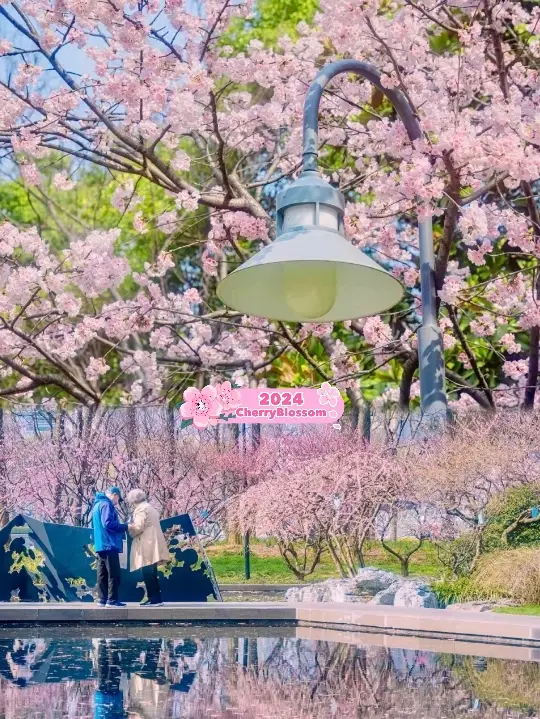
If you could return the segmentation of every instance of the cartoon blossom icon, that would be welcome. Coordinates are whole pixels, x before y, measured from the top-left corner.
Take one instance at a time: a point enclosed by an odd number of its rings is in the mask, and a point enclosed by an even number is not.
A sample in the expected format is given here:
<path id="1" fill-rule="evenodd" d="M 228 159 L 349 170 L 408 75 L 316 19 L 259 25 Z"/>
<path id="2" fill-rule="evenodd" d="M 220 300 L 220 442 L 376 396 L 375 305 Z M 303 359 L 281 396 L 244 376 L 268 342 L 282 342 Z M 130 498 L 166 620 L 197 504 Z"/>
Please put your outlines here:
<path id="1" fill-rule="evenodd" d="M 340 394 L 339 390 L 336 388 L 331 386 L 328 382 L 324 382 L 317 390 L 319 397 L 319 404 L 323 405 L 327 404 L 334 408 L 337 405 Z"/>
<path id="2" fill-rule="evenodd" d="M 235 389 L 232 389 L 231 382 L 227 381 L 216 385 L 217 400 L 223 408 L 223 412 L 233 411 L 241 405 L 241 396 L 239 391 Z"/>
<path id="3" fill-rule="evenodd" d="M 206 428 L 209 424 L 213 425 L 217 424 L 220 415 L 223 409 L 217 398 L 216 388 L 209 385 L 200 390 L 192 387 L 185 390 L 183 394 L 184 402 L 180 408 L 180 412 L 182 419 L 192 419 L 194 426 L 200 429 Z"/>

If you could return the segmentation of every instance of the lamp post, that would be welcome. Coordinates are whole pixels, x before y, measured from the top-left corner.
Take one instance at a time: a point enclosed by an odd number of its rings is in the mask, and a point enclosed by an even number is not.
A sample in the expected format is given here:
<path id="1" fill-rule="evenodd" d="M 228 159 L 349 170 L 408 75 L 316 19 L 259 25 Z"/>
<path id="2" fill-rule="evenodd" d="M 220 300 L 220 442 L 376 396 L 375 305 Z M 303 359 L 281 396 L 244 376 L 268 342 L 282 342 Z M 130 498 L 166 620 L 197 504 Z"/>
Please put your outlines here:
<path id="1" fill-rule="evenodd" d="M 270 319 L 297 322 L 330 322 L 375 315 L 395 305 L 403 297 L 403 288 L 396 278 L 345 239 L 343 222 L 345 199 L 342 193 L 328 184 L 317 171 L 318 143 L 318 112 L 323 91 L 330 80 L 341 73 L 354 73 L 368 80 L 386 95 L 398 113 L 412 142 L 422 136 L 421 127 L 412 107 L 402 91 L 383 87 L 379 70 L 368 64 L 354 60 L 343 60 L 329 64 L 321 70 L 309 88 L 304 108 L 304 133 L 303 172 L 299 178 L 277 196 L 277 239 L 249 259 L 224 279 L 218 286 L 218 295 L 225 304 L 241 312 Z M 422 410 L 424 415 L 445 417 L 447 410 L 442 339 L 437 320 L 432 221 L 430 217 L 418 221 L 422 310 L 422 323 L 418 331 L 418 346 Z"/>

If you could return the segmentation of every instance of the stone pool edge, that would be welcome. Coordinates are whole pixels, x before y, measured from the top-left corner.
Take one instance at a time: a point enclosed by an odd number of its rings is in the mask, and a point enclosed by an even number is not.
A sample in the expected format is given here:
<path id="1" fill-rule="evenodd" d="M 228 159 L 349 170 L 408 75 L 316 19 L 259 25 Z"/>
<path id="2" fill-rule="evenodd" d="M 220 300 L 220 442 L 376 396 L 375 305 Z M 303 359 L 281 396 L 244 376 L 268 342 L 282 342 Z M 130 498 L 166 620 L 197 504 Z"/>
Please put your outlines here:
<path id="1" fill-rule="evenodd" d="M 284 602 L 239 602 L 213 603 L 173 603 L 160 607 L 140 607 L 136 604 L 121 608 L 102 608 L 86 603 L 48 603 L 44 604 L 18 603 L 0 604 L 0 625 L 7 626 L 17 623 L 47 624 L 52 623 L 129 623 L 133 622 L 164 623 L 171 622 L 194 623 L 269 623 L 276 622 L 323 629 L 356 632 L 373 631 L 438 638 L 467 639 L 477 642 L 522 643 L 540 647 L 540 617 L 479 612 L 464 612 L 435 609 L 422 609 L 343 603 L 292 604 Z"/>

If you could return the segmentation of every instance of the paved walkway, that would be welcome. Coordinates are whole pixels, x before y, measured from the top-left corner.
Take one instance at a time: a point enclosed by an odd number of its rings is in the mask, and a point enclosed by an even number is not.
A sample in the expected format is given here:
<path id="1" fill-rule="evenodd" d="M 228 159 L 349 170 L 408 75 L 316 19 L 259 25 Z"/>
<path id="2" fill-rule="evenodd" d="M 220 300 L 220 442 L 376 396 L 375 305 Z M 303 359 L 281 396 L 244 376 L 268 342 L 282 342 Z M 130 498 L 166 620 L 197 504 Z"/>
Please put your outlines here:
<path id="1" fill-rule="evenodd" d="M 307 628 L 354 633 L 366 631 L 388 634 L 405 634 L 419 637 L 510 644 L 525 644 L 540 649 L 540 617 L 495 614 L 490 612 L 470 612 L 430 609 L 420 609 L 352 604 L 347 603 L 293 604 L 282 602 L 211 602 L 207 603 L 172 603 L 159 607 L 141 607 L 137 604 L 130 604 L 124 608 L 100 607 L 87 603 L 0 603 L 0 625 L 5 627 L 24 622 L 37 623 L 72 623 L 177 622 L 200 623 L 213 622 L 283 623 Z"/>

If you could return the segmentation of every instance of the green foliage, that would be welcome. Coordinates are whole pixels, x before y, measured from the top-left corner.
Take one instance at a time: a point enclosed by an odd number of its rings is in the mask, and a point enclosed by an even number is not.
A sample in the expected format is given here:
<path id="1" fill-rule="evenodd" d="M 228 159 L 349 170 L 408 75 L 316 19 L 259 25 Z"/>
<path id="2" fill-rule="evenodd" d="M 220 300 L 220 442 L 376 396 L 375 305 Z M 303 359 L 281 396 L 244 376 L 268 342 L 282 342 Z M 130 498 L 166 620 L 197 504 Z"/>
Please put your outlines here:
<path id="1" fill-rule="evenodd" d="M 280 555 L 274 539 L 265 540 L 251 539 L 251 583 L 281 583 L 286 584 L 299 582 Z M 219 582 L 226 583 L 244 583 L 244 566 L 243 547 L 239 545 L 216 543 L 207 549 L 215 573 Z M 420 550 L 411 557 L 410 576 L 423 577 L 429 576 L 434 577 L 442 575 L 442 568 L 437 559 L 437 549 L 431 542 L 425 542 Z M 392 571 L 398 574 L 400 570 L 398 561 L 385 552 L 378 541 L 368 540 L 364 547 L 364 557 L 366 566 Z M 324 552 L 318 565 L 309 577 L 308 582 L 322 581 L 329 578 L 338 578 L 339 574 L 328 552 Z M 394 548 L 403 550 L 402 540 L 389 543 Z M 301 550 L 301 542 L 297 548 Z"/>
<path id="2" fill-rule="evenodd" d="M 503 593 L 493 590 L 488 592 L 478 585 L 469 577 L 462 576 L 454 579 L 444 579 L 432 584 L 431 588 L 437 597 L 440 606 L 444 607 L 456 603 L 471 601 L 500 598 Z"/>
<path id="3" fill-rule="evenodd" d="M 509 527 L 524 512 L 534 507 L 540 506 L 540 487 L 522 486 L 509 489 L 505 492 L 495 497 L 489 505 L 487 511 L 489 525 L 486 535 L 486 549 L 490 550 L 501 546 L 501 537 L 505 529 Z M 508 535 L 508 546 L 514 547 L 540 543 L 540 521 L 530 524 L 520 525 Z"/>
<path id="4" fill-rule="evenodd" d="M 497 607 L 492 610 L 497 613 L 520 615 L 531 615 L 540 616 L 540 604 L 525 604 L 519 606 Z"/>
<path id="5" fill-rule="evenodd" d="M 540 706 L 540 665 L 535 662 L 489 658 L 484 669 L 479 672 L 473 657 L 465 657 L 453 670 L 465 680 L 461 685 L 465 684 L 470 692 L 481 701 L 483 707 L 498 707 L 499 716 L 538 716 L 538 710 Z M 507 713 L 503 711 L 503 707 L 512 711 Z"/>
<path id="6" fill-rule="evenodd" d="M 313 21 L 314 16 L 319 7 L 319 0 L 259 0 L 256 9 L 251 18 L 247 19 L 235 19 L 231 24 L 229 31 L 221 38 L 220 45 L 232 47 L 236 52 L 244 51 L 252 40 L 258 40 L 268 47 L 274 46 L 280 37 L 288 35 L 294 39 L 297 35 L 296 26 L 303 21 L 309 23 Z"/>

